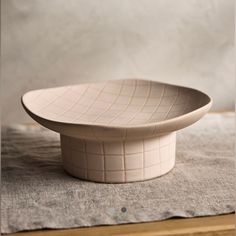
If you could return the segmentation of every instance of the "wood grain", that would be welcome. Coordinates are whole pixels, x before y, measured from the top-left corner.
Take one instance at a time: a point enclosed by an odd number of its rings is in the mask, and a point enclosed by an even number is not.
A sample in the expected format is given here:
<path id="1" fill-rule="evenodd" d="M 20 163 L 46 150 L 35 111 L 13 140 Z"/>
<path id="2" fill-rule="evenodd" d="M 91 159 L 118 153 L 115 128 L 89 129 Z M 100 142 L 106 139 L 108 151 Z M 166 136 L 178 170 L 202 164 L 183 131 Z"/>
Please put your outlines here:
<path id="1" fill-rule="evenodd" d="M 122 236 L 187 236 L 233 236 L 235 228 L 235 214 L 227 214 L 229 215 L 214 216 L 183 219 L 172 219 L 163 221 L 147 223 L 129 224 L 112 226 L 108 226 L 90 227 L 74 229 L 60 230 L 45 230 L 26 232 L 19 233 L 13 234 L 8 234 L 8 236 L 110 236 Z"/>

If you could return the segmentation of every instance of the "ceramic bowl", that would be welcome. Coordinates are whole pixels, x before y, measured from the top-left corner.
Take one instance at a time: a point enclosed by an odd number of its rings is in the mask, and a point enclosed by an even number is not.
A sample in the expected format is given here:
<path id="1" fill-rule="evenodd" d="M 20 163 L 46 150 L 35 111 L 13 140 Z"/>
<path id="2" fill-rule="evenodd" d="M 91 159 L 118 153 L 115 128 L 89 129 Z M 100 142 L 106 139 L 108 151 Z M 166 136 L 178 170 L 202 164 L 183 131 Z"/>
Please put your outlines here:
<path id="1" fill-rule="evenodd" d="M 116 183 L 140 181 L 158 177 L 168 172 L 174 167 L 175 161 L 176 131 L 185 128 L 198 120 L 210 109 L 212 102 L 208 95 L 194 89 L 154 81 L 134 79 L 124 79 L 93 83 L 68 86 L 31 91 L 26 93 L 22 98 L 22 104 L 29 115 L 40 124 L 60 134 L 63 166 L 66 171 L 72 175 L 79 178 L 99 182 Z"/>

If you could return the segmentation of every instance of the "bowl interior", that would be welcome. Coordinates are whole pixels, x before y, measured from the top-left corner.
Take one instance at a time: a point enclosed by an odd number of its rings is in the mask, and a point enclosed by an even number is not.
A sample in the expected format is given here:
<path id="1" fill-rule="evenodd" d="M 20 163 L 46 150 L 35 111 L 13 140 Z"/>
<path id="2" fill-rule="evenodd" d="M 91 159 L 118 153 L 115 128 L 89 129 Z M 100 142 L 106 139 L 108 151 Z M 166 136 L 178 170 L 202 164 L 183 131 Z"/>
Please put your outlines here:
<path id="1" fill-rule="evenodd" d="M 77 85 L 54 88 L 31 91 L 25 94 L 22 99 L 24 105 L 29 111 L 38 116 L 45 119 L 67 123 L 89 124 L 113 126 L 128 126 L 159 122 L 178 117 L 193 111 L 209 103 L 210 100 L 208 96 L 199 91 L 178 86 L 170 85 L 153 81 L 131 79 L 127 80 L 116 80 L 98 83 Z"/>

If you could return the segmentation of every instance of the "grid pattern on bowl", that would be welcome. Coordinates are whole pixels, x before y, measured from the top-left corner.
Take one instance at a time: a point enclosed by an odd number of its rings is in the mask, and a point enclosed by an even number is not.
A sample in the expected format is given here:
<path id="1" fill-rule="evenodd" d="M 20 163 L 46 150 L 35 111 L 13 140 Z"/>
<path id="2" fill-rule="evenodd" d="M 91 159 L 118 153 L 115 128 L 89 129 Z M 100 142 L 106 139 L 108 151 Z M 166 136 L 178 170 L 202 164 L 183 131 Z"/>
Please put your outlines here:
<path id="1" fill-rule="evenodd" d="M 66 170 L 71 174 L 77 177 L 94 181 L 103 182 L 128 182 L 144 180 L 156 177 L 165 174 L 171 169 L 172 169 L 175 163 L 175 156 L 176 134 L 177 133 L 173 132 L 166 135 L 158 137 L 141 140 L 105 142 L 83 140 L 61 135 L 61 142 L 63 165 Z"/>
<path id="2" fill-rule="evenodd" d="M 39 116 L 56 121 L 72 123 L 80 123 L 119 126 L 125 126 L 129 127 L 133 125 L 157 122 L 180 116 L 202 106 L 205 100 L 200 93 L 189 89 L 150 81 L 131 79 L 127 80 L 117 80 L 91 84 L 78 85 L 33 91 L 24 96 L 23 101 L 31 112 Z"/>

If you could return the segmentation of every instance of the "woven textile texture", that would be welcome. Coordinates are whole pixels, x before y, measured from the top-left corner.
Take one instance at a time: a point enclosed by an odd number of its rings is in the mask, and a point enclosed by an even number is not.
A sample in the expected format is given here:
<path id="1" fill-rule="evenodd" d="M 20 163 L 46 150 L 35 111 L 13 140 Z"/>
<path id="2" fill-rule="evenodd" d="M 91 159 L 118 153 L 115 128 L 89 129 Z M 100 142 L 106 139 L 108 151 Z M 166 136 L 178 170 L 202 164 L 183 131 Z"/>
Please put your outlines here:
<path id="1" fill-rule="evenodd" d="M 234 166 L 235 118 L 234 113 L 226 113 L 222 114 L 208 114 L 201 120 L 190 127 L 177 132 L 177 143 L 176 164 L 173 170 L 164 176 L 147 181 L 123 184 L 105 184 L 83 181 L 70 176 L 62 168 L 60 149 L 59 135 L 53 132 L 38 126 L 18 125 L 3 127 L 2 138 L 2 183 L 1 222 L 2 233 L 8 233 L 29 230 L 48 228 L 56 229 L 100 225 L 105 225 L 152 221 L 167 219 L 175 216 L 184 217 L 191 217 L 222 214 L 234 212 L 235 174 Z"/>

